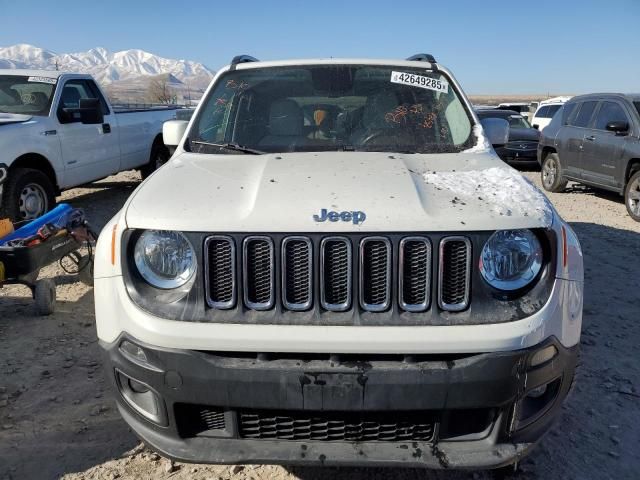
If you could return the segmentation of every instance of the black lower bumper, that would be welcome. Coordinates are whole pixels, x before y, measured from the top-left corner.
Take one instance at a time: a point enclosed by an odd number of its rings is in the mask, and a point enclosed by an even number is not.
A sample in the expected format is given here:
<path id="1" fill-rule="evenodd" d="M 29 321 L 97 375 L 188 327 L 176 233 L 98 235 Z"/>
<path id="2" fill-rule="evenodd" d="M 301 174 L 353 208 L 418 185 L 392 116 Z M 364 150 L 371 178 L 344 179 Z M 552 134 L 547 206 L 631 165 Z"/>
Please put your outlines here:
<path id="1" fill-rule="evenodd" d="M 513 163 L 522 162 L 522 163 L 529 162 L 537 162 L 537 149 L 529 149 L 525 150 L 513 149 L 501 147 L 496 147 L 496 152 L 501 159 L 506 162 L 515 162 Z"/>
<path id="2" fill-rule="evenodd" d="M 124 336 L 112 344 L 102 344 L 106 357 L 107 375 L 117 392 L 118 407 L 125 420 L 148 445 L 166 456 L 183 462 L 417 466 L 436 468 L 493 468 L 509 464 L 526 454 L 549 427 L 572 383 L 578 350 L 565 348 L 553 339 L 527 350 L 469 355 L 375 356 L 354 358 L 350 356 L 253 355 L 158 349 Z M 153 420 L 131 401 L 126 382 L 132 381 L 137 391 L 149 390 L 158 401 Z M 529 366 L 534 353 L 553 344 L 558 354 L 536 367 Z M 145 351 L 142 360 L 119 347 L 125 338 Z"/>

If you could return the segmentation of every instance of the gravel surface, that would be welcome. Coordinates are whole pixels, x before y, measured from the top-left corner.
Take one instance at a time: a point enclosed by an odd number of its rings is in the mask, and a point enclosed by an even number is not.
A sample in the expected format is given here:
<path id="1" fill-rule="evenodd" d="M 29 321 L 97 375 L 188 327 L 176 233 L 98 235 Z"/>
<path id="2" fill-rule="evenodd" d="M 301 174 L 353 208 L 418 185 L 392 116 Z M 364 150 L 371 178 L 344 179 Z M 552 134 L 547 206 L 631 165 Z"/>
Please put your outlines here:
<path id="1" fill-rule="evenodd" d="M 95 330 L 92 289 L 63 276 L 58 281 L 56 314 L 39 318 L 27 288 L 11 285 L 0 290 L 0 479 L 111 479 L 120 478 L 161 479 L 374 479 L 491 479 L 489 472 L 438 472 L 402 469 L 330 469 L 268 466 L 210 466 L 174 464 L 142 447 L 117 413 L 111 391 L 106 387 Z M 637 479 L 640 474 L 640 365 L 637 352 L 640 335 L 640 226 L 627 216 L 621 197 L 570 184 L 566 193 L 548 195 L 564 218 L 571 222 L 582 243 L 585 256 L 586 280 L 581 362 L 577 374 L 577 384 L 554 428 L 521 466 L 523 479 Z M 139 181 L 137 174 L 126 172 L 100 182 L 66 192 L 58 199 L 85 209 L 93 224 L 99 229 L 118 210 Z M 60 268 L 56 264 L 41 271 L 41 278 L 62 275 Z M 539 184 L 538 172 L 526 172 L 527 176 Z"/>

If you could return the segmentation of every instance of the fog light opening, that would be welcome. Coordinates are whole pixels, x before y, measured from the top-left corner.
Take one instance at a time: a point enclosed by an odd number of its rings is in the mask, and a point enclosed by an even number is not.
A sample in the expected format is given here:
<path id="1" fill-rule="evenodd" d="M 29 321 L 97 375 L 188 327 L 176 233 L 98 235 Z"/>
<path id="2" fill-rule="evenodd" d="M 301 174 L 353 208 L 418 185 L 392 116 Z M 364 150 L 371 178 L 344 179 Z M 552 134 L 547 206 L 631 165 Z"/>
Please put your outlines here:
<path id="1" fill-rule="evenodd" d="M 547 385 L 542 385 L 542 386 L 535 388 L 528 392 L 527 397 L 533 398 L 537 398 L 541 397 L 545 393 L 547 389 Z"/>
<path id="2" fill-rule="evenodd" d="M 530 367 L 535 367 L 543 364 L 553 359 L 558 353 L 557 349 L 554 345 L 550 345 L 546 347 L 539 350 L 531 356 L 529 363 Z"/>
<path id="3" fill-rule="evenodd" d="M 144 394 L 150 391 L 149 390 L 144 384 L 143 384 L 132 379 L 128 379 L 128 385 L 131 390 L 135 393 L 140 394 Z"/>
<path id="4" fill-rule="evenodd" d="M 166 415 L 163 401 L 158 394 L 151 389 L 148 385 L 129 376 L 116 369 L 115 372 L 118 388 L 125 402 L 132 408 L 141 415 L 155 423 L 163 426 L 167 424 Z"/>
<path id="5" fill-rule="evenodd" d="M 524 428 L 542 417 L 552 406 L 559 393 L 561 382 L 561 377 L 542 385 L 537 386 L 525 392 L 524 396 L 518 403 L 516 409 L 516 430 Z"/>

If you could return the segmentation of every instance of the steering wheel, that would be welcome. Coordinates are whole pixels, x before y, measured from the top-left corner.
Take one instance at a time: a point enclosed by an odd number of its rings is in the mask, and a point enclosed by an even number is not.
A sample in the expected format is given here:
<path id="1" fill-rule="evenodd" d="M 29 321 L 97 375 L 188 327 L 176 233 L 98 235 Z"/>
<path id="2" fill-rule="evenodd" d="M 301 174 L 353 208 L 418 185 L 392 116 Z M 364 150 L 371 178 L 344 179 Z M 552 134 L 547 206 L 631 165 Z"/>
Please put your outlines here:
<path id="1" fill-rule="evenodd" d="M 365 137 L 359 142 L 361 146 L 365 146 L 380 137 L 391 136 L 388 129 L 377 129 L 367 133 Z"/>

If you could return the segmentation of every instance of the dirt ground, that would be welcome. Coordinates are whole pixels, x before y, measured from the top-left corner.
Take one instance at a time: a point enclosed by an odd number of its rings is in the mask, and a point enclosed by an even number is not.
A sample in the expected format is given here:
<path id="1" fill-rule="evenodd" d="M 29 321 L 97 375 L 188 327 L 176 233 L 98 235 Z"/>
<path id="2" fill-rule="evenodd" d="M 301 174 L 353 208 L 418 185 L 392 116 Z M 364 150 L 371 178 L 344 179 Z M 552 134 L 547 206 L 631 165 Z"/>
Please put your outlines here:
<path id="1" fill-rule="evenodd" d="M 488 472 L 436 472 L 400 469 L 332 469 L 262 466 L 209 466 L 173 464 L 143 448 L 117 413 L 111 391 L 106 389 L 95 331 L 92 289 L 78 283 L 70 283 L 63 278 L 57 288 L 59 302 L 54 316 L 38 317 L 28 290 L 14 285 L 0 290 L 0 479 L 105 479 L 126 478 L 155 479 L 334 479 L 491 479 Z M 577 385 L 554 428 L 522 466 L 522 479 L 640 479 L 640 364 L 638 353 L 640 334 L 640 225 L 629 218 L 619 197 L 572 184 L 566 193 L 549 195 L 562 216 L 571 222 L 580 237 L 585 254 L 586 280 L 581 364 L 577 373 Z M 120 207 L 139 182 L 137 174 L 129 172 L 63 194 L 60 199 L 84 209 L 99 230 Z M 56 264 L 43 271 L 40 276 L 54 276 L 63 273 Z M 526 172 L 528 176 L 539 184 L 538 172 Z"/>

